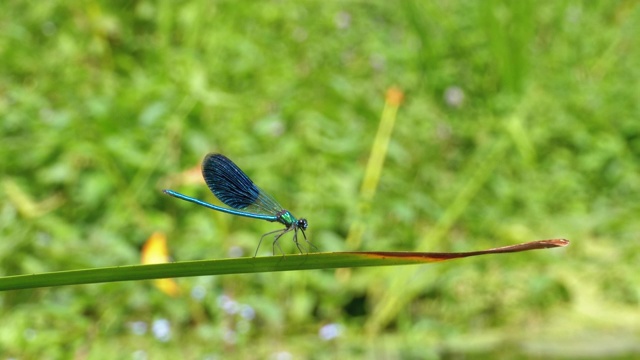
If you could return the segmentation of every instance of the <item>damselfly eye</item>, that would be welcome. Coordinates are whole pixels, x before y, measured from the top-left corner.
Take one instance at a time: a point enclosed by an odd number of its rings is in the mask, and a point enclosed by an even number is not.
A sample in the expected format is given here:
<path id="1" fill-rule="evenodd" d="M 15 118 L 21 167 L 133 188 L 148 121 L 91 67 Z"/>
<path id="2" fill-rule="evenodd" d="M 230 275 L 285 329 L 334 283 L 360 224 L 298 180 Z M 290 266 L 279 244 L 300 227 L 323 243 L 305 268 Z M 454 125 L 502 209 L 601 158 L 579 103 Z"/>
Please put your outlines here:
<path id="1" fill-rule="evenodd" d="M 302 230 L 306 230 L 308 226 L 308 223 L 306 219 L 299 219 L 297 223 L 297 227 L 301 228 Z"/>

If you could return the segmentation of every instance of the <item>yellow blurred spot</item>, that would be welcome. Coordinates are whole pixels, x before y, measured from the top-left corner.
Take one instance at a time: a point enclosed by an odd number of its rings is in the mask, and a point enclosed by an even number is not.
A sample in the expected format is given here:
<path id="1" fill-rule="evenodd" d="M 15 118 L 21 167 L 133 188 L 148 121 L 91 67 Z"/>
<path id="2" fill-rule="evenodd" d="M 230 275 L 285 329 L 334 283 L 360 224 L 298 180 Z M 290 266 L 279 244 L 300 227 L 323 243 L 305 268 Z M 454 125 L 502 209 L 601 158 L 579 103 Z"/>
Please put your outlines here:
<path id="1" fill-rule="evenodd" d="M 163 233 L 159 232 L 154 232 L 147 240 L 143 247 L 142 254 L 142 264 L 152 264 L 165 263 L 169 262 L 168 248 L 166 242 L 166 237 Z"/>
<path id="2" fill-rule="evenodd" d="M 153 280 L 155 286 L 160 290 L 166 294 L 170 296 L 175 297 L 179 295 L 180 293 L 180 289 L 177 283 L 172 279 L 155 279 L 157 280 Z"/>
<path id="3" fill-rule="evenodd" d="M 392 87 L 387 90 L 386 95 L 386 99 L 385 99 L 388 104 L 392 106 L 399 106 L 402 102 L 404 97 L 404 93 L 398 88 L 396 87 Z"/>
<path id="4" fill-rule="evenodd" d="M 153 264 L 166 263 L 170 261 L 166 238 L 165 234 L 160 232 L 154 232 L 147 240 L 143 247 L 141 260 L 142 264 Z M 154 279 L 154 285 L 164 293 L 171 296 L 176 296 L 180 294 L 180 290 L 176 282 L 172 279 Z"/>

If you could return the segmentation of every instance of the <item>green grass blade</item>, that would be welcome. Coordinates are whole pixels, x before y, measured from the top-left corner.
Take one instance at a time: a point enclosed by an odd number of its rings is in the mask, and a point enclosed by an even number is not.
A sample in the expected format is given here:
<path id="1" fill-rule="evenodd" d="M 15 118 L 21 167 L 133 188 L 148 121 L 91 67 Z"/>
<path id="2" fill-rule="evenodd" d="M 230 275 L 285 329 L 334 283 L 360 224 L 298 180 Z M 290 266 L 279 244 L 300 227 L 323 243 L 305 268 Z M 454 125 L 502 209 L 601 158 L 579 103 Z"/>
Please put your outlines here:
<path id="1" fill-rule="evenodd" d="M 192 261 L 161 264 L 123 266 L 54 272 L 40 274 L 9 276 L 0 279 L 0 291 L 44 287 L 123 281 L 195 276 L 266 272 L 342 268 L 420 264 L 450 260 L 459 258 L 491 254 L 507 253 L 566 246 L 569 242 L 563 239 L 551 239 L 531 242 L 480 251 L 453 253 L 397 252 L 354 252 L 314 253 L 302 255 L 272 256 L 266 257 Z"/>

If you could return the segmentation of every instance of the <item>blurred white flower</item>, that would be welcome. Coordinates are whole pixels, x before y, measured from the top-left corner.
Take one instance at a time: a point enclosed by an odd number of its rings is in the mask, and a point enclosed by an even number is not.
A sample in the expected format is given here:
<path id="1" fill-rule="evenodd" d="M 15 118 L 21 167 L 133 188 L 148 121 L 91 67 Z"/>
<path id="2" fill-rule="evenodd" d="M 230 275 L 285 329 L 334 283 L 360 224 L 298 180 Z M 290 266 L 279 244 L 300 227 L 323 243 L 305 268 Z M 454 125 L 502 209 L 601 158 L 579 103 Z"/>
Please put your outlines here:
<path id="1" fill-rule="evenodd" d="M 171 336 L 170 322 L 166 319 L 158 319 L 154 321 L 152 327 L 152 331 L 155 337 L 162 342 L 166 342 L 170 340 Z"/>
<path id="2" fill-rule="evenodd" d="M 337 28 L 343 30 L 349 28 L 351 24 L 351 16 L 348 12 L 340 11 L 335 17 L 335 21 L 334 19 Z"/>
<path id="3" fill-rule="evenodd" d="M 340 324 L 332 323 L 330 324 L 324 325 L 319 331 L 319 335 L 322 340 L 328 341 L 334 339 L 338 337 L 342 334 L 342 327 Z"/>
<path id="4" fill-rule="evenodd" d="M 251 306 L 246 304 L 242 304 L 240 308 L 240 316 L 245 319 L 249 320 L 253 320 L 255 316 L 255 311 Z"/>
<path id="5" fill-rule="evenodd" d="M 276 353 L 271 357 L 271 358 L 275 360 L 291 360 L 293 359 L 293 355 L 289 352 L 285 351 L 281 351 Z"/>
<path id="6" fill-rule="evenodd" d="M 445 91 L 444 95 L 444 99 L 447 105 L 451 107 L 458 108 L 462 106 L 465 100 L 465 93 L 460 87 L 456 86 L 449 86 Z"/>
<path id="7" fill-rule="evenodd" d="M 218 306 L 224 311 L 228 314 L 232 314 L 231 315 L 235 314 L 239 311 L 239 307 L 240 307 L 238 303 L 230 297 L 226 295 L 222 295 L 218 297 Z"/>
<path id="8" fill-rule="evenodd" d="M 192 288 L 191 293 L 191 297 L 196 300 L 200 301 L 203 300 L 206 295 L 206 290 L 204 286 L 200 285 L 197 285 Z"/>
<path id="9" fill-rule="evenodd" d="M 148 358 L 147 353 L 143 350 L 137 350 L 132 353 L 132 359 L 135 360 L 145 360 Z"/>
<path id="10" fill-rule="evenodd" d="M 142 335 L 146 333 L 147 329 L 147 325 L 144 321 L 140 321 L 129 322 L 128 326 L 133 334 L 138 335 Z"/>

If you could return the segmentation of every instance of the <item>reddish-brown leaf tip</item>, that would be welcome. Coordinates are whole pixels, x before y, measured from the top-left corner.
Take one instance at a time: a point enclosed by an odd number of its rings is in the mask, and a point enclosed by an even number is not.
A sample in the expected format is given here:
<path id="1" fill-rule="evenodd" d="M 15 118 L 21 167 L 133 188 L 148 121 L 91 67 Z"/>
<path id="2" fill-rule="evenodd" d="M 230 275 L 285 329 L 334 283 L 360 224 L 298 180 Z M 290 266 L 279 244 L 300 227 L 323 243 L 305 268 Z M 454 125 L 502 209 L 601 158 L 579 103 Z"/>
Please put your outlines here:
<path id="1" fill-rule="evenodd" d="M 483 255 L 494 254 L 514 253 L 518 252 L 567 246 L 570 242 L 565 239 L 550 239 L 546 240 L 540 240 L 495 248 L 477 251 L 461 252 L 440 253 L 434 252 L 381 252 L 377 251 L 357 252 L 348 252 L 348 253 L 372 258 L 391 259 L 391 258 L 422 262 L 429 262 L 442 261 L 459 258 Z"/>

